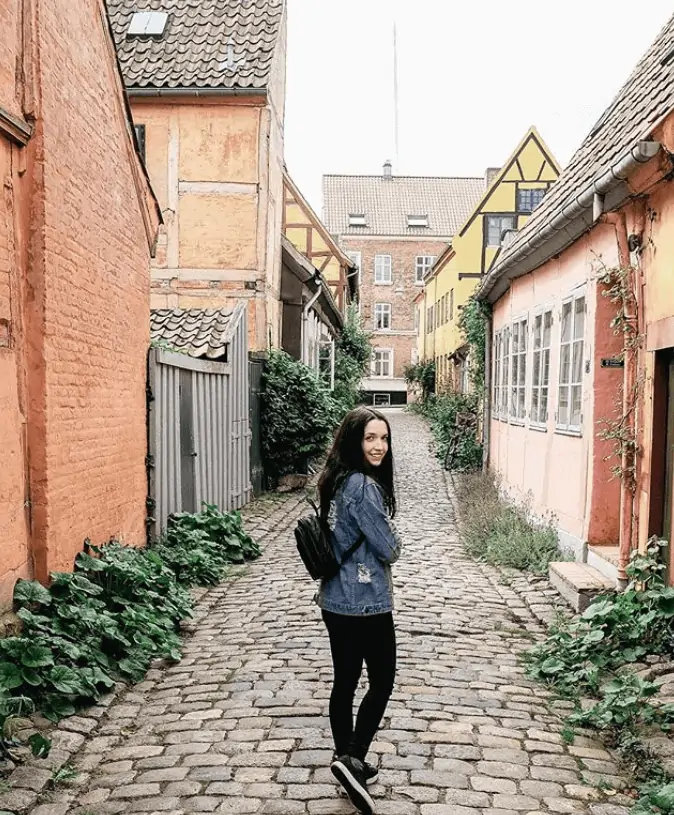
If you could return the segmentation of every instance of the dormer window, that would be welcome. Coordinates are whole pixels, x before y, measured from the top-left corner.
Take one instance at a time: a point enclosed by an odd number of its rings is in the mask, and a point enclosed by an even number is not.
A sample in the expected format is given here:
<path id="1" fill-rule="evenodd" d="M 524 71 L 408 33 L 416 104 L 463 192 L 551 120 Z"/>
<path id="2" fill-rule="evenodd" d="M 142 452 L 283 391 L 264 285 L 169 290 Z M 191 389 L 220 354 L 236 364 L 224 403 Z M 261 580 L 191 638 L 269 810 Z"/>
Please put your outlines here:
<path id="1" fill-rule="evenodd" d="M 364 214 L 357 214 L 351 213 L 353 214 L 349 214 L 349 226 L 367 226 L 366 218 Z"/>
<path id="2" fill-rule="evenodd" d="M 429 224 L 428 215 L 407 215 L 407 223 L 408 227 L 415 227 L 428 228 Z"/>
<path id="3" fill-rule="evenodd" d="M 133 13 L 127 32 L 127 38 L 146 36 L 160 38 L 164 35 L 168 19 L 168 13 L 160 11 L 144 11 Z"/>

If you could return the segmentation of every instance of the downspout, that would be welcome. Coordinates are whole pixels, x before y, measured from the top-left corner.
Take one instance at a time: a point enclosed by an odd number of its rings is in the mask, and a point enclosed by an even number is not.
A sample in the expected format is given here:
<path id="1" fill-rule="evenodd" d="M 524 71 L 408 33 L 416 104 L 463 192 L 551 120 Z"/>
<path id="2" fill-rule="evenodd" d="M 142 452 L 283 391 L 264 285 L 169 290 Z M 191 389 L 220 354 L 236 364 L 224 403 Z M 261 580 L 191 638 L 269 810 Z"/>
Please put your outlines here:
<path id="1" fill-rule="evenodd" d="M 485 319 L 485 338 L 484 379 L 483 408 L 483 470 L 487 471 L 489 467 L 490 443 L 491 417 L 492 370 L 492 342 L 493 326 L 491 312 Z"/>
<path id="2" fill-rule="evenodd" d="M 630 559 L 637 518 L 636 513 L 637 504 L 634 491 L 624 477 L 621 480 L 618 579 L 619 587 L 624 588 L 627 582 L 626 568 Z M 637 378 L 637 349 L 628 347 L 624 353 L 623 388 L 622 410 L 628 437 L 633 439 L 635 432 L 635 418 L 636 404 L 630 411 L 630 400 Z M 600 221 L 614 226 L 618 245 L 619 262 L 622 269 L 627 270 L 626 284 L 630 292 L 635 292 L 634 270 L 631 264 L 625 211 L 602 214 Z M 630 454 L 624 445 L 621 460 L 621 469 L 624 474 L 630 468 Z M 626 313 L 625 318 L 634 325 L 637 320 L 637 313 Z M 634 466 L 636 466 L 636 451 L 634 451 Z"/>

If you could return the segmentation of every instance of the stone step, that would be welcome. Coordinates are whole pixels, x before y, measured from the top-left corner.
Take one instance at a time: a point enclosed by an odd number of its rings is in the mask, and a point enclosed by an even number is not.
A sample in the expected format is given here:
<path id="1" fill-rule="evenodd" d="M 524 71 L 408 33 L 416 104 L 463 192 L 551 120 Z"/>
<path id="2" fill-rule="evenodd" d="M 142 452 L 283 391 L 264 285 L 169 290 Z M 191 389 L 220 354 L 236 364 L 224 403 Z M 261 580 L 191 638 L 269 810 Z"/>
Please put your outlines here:
<path id="1" fill-rule="evenodd" d="M 615 584 L 617 584 L 619 555 L 619 547 L 606 545 L 600 546 L 594 545 L 588 547 L 587 558 L 587 564 L 596 569 Z"/>
<path id="2" fill-rule="evenodd" d="M 598 570 L 586 563 L 568 562 L 554 562 L 549 564 L 549 579 L 551 583 L 570 605 L 578 612 L 583 612 L 597 595 L 603 592 L 615 590 L 616 584 Z"/>

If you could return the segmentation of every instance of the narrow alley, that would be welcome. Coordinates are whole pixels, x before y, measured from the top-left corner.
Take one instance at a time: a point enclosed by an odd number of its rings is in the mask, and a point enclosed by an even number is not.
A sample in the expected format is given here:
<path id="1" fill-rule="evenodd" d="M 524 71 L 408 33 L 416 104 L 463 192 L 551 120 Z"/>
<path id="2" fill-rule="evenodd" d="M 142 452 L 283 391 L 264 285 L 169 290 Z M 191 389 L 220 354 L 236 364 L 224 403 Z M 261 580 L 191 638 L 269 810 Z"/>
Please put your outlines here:
<path id="1" fill-rule="evenodd" d="M 330 775 L 331 744 L 327 708 L 331 668 L 326 636 L 312 600 L 313 586 L 296 554 L 291 534 L 296 516 L 305 510 L 297 494 L 282 500 L 267 499 L 247 511 L 249 530 L 262 541 L 265 554 L 238 579 L 204 595 L 181 664 L 151 672 L 145 681 L 123 693 L 93 727 L 74 764 L 82 774 L 74 789 L 59 789 L 32 811 L 37 815 L 74 813 L 197 812 L 276 815 L 336 815 L 353 811 Z M 550 711 L 544 691 L 526 679 L 517 659 L 541 630 L 512 590 L 499 582 L 497 574 L 463 555 L 442 470 L 429 452 L 430 436 L 418 416 L 391 411 L 400 510 L 397 523 L 405 543 L 404 555 L 395 568 L 399 654 L 398 685 L 374 749 L 382 772 L 373 793 L 380 815 L 467 815 L 547 812 L 615 815 L 628 812 L 603 790 L 620 784 L 618 769 L 600 744 L 579 737 L 570 747 L 563 742 L 561 714 Z"/>

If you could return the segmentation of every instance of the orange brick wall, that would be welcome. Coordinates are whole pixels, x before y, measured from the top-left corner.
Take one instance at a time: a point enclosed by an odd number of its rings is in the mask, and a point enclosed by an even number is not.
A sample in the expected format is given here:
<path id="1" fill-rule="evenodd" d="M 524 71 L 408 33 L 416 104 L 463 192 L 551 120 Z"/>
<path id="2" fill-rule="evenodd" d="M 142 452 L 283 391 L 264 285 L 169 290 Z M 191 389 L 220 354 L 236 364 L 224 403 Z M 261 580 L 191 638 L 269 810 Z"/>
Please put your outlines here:
<path id="1" fill-rule="evenodd" d="M 16 522 L 8 552 L 0 548 L 0 603 L 8 597 L 18 569 L 44 579 L 52 570 L 69 570 L 86 536 L 99 543 L 114 535 L 139 544 L 145 540 L 146 454 L 145 369 L 149 330 L 149 248 L 133 174 L 133 156 L 112 51 L 99 0 L 38 0 L 37 29 L 30 32 L 31 45 L 39 55 L 39 62 L 30 61 L 26 75 L 39 63 L 36 130 L 27 148 L 12 147 L 13 165 L 9 175 L 18 217 L 14 235 L 17 246 L 10 277 L 16 285 L 12 311 L 13 352 L 0 350 L 0 402 L 3 418 L 0 442 L 15 464 L 10 472 L 3 466 L 0 481 L 0 542 L 6 539 L 3 529 L 22 495 L 25 478 L 30 482 L 31 533 L 22 550 L 20 523 Z M 3 317 L 3 224 L 8 216 L 7 198 L 0 202 L 0 322 Z M 27 455 L 21 447 L 20 405 L 23 387 L 28 434 Z M 14 418 L 7 433 L 5 406 Z M 0 100 L 10 96 L 0 88 Z M 9 29 L 18 34 L 16 22 Z"/>

